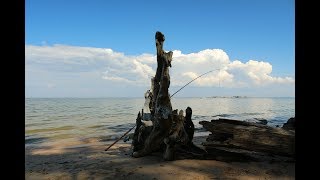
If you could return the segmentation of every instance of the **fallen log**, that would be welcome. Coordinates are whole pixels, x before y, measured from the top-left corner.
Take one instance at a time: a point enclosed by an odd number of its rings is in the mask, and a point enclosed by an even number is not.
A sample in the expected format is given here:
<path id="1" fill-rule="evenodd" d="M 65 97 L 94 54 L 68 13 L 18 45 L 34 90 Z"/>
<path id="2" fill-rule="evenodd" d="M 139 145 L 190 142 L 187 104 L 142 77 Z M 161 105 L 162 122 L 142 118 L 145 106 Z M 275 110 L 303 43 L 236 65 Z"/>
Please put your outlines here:
<path id="1" fill-rule="evenodd" d="M 216 120 L 211 120 L 211 122 L 205 121 L 198 122 L 207 130 L 211 132 L 211 133 L 203 144 L 206 149 L 207 150 L 211 148 L 221 147 L 233 149 L 242 149 L 251 151 L 260 152 L 276 155 L 287 156 L 293 157 L 295 154 L 295 130 L 287 130 L 280 128 L 276 128 L 265 125 L 260 124 L 228 119 L 220 119 Z"/>

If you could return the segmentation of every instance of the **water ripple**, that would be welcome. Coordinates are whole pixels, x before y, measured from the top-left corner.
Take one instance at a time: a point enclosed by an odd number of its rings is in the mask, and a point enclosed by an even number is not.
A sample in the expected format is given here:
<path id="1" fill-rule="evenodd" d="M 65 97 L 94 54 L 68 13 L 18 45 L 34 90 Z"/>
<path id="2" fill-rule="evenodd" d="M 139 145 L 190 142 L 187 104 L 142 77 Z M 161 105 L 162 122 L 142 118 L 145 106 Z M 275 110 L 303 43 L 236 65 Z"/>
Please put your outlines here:
<path id="1" fill-rule="evenodd" d="M 26 144 L 38 144 L 44 141 L 68 138 L 80 138 L 101 137 L 100 141 L 107 141 L 114 140 L 135 125 L 137 115 L 144 105 L 144 98 L 50 98 L 27 98 L 25 106 L 25 128 Z M 209 120 L 220 118 L 226 118 L 242 120 L 266 119 L 269 125 L 275 126 L 277 125 L 281 126 L 291 117 L 295 116 L 295 98 L 217 98 L 174 98 L 171 100 L 173 109 L 185 110 L 188 106 L 192 108 L 193 112 L 192 118 L 197 132 L 203 131 L 202 125 L 197 122 L 203 120 L 211 121 Z"/>

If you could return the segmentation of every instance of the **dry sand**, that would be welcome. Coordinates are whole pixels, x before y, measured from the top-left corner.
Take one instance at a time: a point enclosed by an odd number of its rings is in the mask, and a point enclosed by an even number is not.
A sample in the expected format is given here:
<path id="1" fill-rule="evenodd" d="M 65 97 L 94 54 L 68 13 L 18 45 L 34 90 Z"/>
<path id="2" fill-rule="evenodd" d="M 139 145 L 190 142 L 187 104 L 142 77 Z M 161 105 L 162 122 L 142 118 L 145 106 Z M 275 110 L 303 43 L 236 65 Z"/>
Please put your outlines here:
<path id="1" fill-rule="evenodd" d="M 93 139 L 86 139 L 88 140 L 76 142 L 59 142 L 55 144 L 49 144 L 40 148 L 25 147 L 25 179 L 62 179 L 66 180 L 83 179 L 144 179 L 152 180 L 171 179 L 183 180 L 216 179 L 295 179 L 295 162 L 276 161 L 252 162 L 226 162 L 214 160 L 201 160 L 189 159 L 170 161 L 163 161 L 161 153 L 155 153 L 145 157 L 137 158 L 130 157 L 130 142 L 124 143 L 122 140 L 107 151 L 103 150 L 109 145 Z M 198 145 L 205 141 L 205 137 L 195 137 L 194 143 Z"/>

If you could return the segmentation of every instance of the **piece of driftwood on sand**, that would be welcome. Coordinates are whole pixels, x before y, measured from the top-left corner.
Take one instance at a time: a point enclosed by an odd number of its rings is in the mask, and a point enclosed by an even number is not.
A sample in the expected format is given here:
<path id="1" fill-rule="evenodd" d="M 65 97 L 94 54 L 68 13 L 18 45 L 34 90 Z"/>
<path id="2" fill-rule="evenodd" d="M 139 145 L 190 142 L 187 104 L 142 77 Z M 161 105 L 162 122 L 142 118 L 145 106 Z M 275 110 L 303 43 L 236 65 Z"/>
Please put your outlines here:
<path id="1" fill-rule="evenodd" d="M 272 155 L 278 155 L 290 157 L 295 157 L 295 130 L 287 130 L 283 128 L 278 128 L 256 123 L 227 119 L 219 119 L 217 120 L 211 120 L 211 122 L 205 121 L 198 122 L 207 130 L 211 132 L 211 133 L 203 144 L 208 152 L 213 148 L 222 147 L 232 149 L 242 149 L 257 152 L 261 152 L 266 153 Z"/>

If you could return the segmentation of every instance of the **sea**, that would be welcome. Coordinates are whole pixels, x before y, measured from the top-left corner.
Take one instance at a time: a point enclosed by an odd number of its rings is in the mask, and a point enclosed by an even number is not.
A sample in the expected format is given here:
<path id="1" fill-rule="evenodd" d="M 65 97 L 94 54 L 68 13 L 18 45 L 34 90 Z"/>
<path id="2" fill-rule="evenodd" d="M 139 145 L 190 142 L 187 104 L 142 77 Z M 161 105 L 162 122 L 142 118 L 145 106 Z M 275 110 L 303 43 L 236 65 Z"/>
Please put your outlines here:
<path id="1" fill-rule="evenodd" d="M 114 141 L 134 126 L 138 112 L 144 108 L 145 98 L 25 98 L 25 146 L 40 146 L 52 142 L 58 142 L 62 140 L 81 140 L 85 143 L 85 140 L 94 139 L 99 142 L 108 143 Z M 275 127 L 280 127 L 290 118 L 295 116 L 295 97 L 278 97 L 274 98 L 252 97 L 220 97 L 188 98 L 177 97 L 171 99 L 173 109 L 184 110 L 188 107 L 192 107 L 192 120 L 195 126 L 195 137 L 209 133 L 199 123 L 199 121 L 210 121 L 214 119 L 225 118 L 246 121 L 255 121 L 263 119 L 267 120 L 267 125 Z M 131 132 L 133 134 L 134 128 Z"/>

